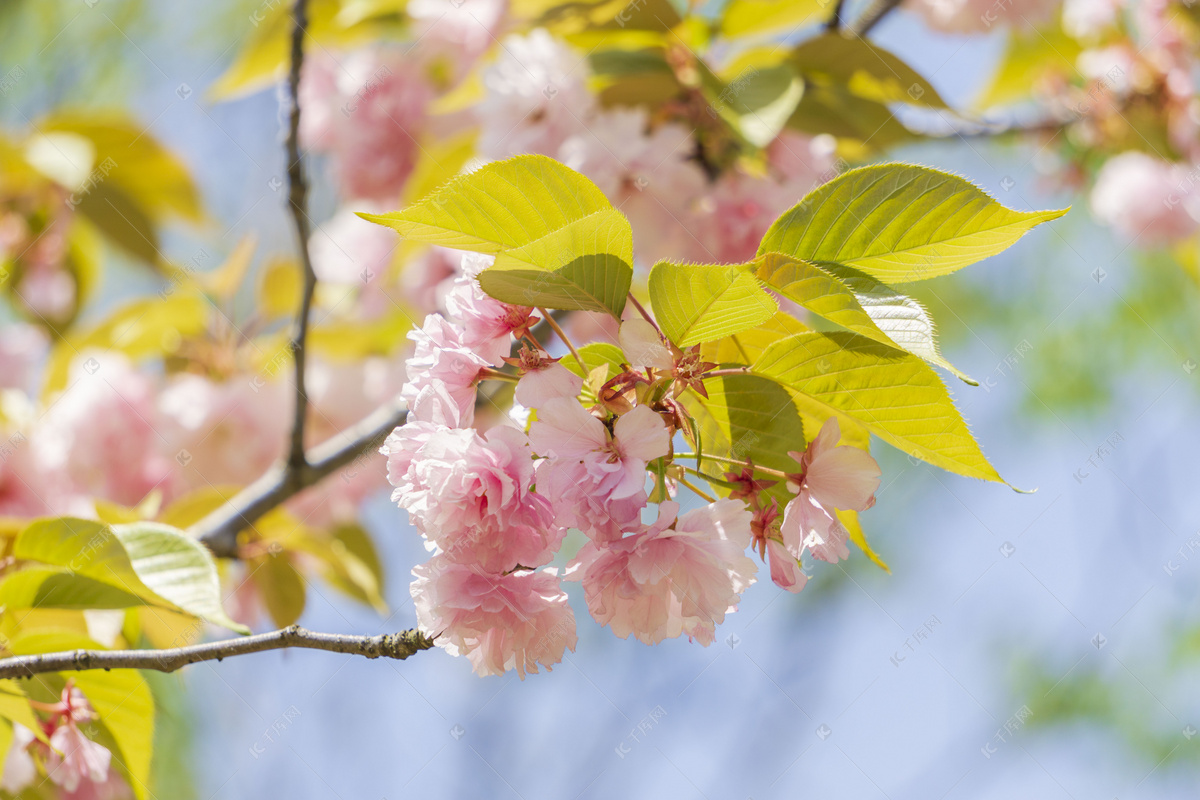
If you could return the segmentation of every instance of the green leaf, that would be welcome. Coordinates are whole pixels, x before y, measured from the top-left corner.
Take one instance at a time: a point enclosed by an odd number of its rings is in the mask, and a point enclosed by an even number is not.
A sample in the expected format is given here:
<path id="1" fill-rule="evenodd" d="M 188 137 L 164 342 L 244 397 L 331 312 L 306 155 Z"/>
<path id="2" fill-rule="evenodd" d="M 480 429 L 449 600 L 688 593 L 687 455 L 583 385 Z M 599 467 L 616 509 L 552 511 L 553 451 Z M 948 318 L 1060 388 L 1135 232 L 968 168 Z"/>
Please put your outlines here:
<path id="1" fill-rule="evenodd" d="M 292 564 L 289 556 L 282 552 L 269 555 L 252 561 L 253 579 L 271 618 L 275 625 L 281 628 L 295 623 L 303 612 L 306 602 L 306 585 L 303 578 Z"/>
<path id="2" fill-rule="evenodd" d="M 107 525 L 94 521 L 69 518 L 37 520 L 18 535 L 12 554 L 18 558 L 59 566 L 141 598 L 149 604 L 185 612 L 239 632 L 249 633 L 248 629 L 229 619 L 223 610 L 216 566 L 206 548 L 183 532 L 160 523 L 143 522 L 120 525 Z"/>
<path id="3" fill-rule="evenodd" d="M 740 459 L 752 459 L 756 464 L 788 472 L 795 472 L 799 466 L 787 453 L 792 450 L 803 451 L 805 447 L 803 423 L 798 408 L 790 393 L 776 382 L 756 375 L 735 374 L 705 380 L 705 388 L 709 395 L 706 400 L 690 392 L 681 395 L 681 401 L 697 421 L 705 447 L 705 455 Z M 699 469 L 707 474 L 719 477 L 723 472 L 737 469 L 708 459 Z M 786 493 L 786 488 L 780 483 L 771 489 Z"/>
<path id="4" fill-rule="evenodd" d="M 0 717 L 9 722 L 19 723 L 32 731 L 38 739 L 45 741 L 46 736 L 33 711 L 25 692 L 18 681 L 3 678 L 0 682 Z M 11 725 L 7 726 L 8 734 L 11 740 Z M 1 751 L 8 753 L 7 746 Z"/>
<path id="5" fill-rule="evenodd" d="M 101 183 L 77 199 L 76 209 L 91 221 L 105 237 L 130 255 L 152 266 L 161 267 L 163 262 L 157 230 L 147 211 L 118 186 Z"/>
<path id="6" fill-rule="evenodd" d="M 937 346 L 935 328 L 931 318 L 919 303 L 861 272 L 835 264 L 816 265 L 776 253 L 767 253 L 756 259 L 757 277 L 779 293 L 825 319 L 881 343 L 900 348 L 950 372 L 968 384 L 979 385 L 944 359 Z"/>
<path id="7" fill-rule="evenodd" d="M 607 375 L 606 380 L 620 373 L 625 362 L 625 355 L 618 346 L 607 342 L 593 342 L 577 348 L 585 364 L 581 366 L 572 353 L 563 356 L 560 363 L 570 371 L 579 376 L 586 379 L 592 370 L 599 366 L 603 365 L 607 367 Z"/>
<path id="8" fill-rule="evenodd" d="M 1029 98 L 1037 82 L 1049 73 L 1058 73 L 1072 79 L 1077 75 L 1076 60 L 1083 48 L 1079 42 L 1064 32 L 1060 26 L 1052 25 L 1041 29 L 1033 28 L 1027 30 L 1009 29 L 1006 48 L 995 74 L 974 105 L 980 109 L 1009 104 Z"/>
<path id="9" fill-rule="evenodd" d="M 521 155 L 506 160 L 487 164 L 474 171 L 457 177 L 429 196 L 401 211 L 379 214 L 359 213 L 362 218 L 394 229 L 407 239 L 457 249 L 493 254 L 527 245 L 599 211 L 611 210 L 612 206 L 598 187 L 585 177 L 552 159 L 541 155 Z"/>
<path id="10" fill-rule="evenodd" d="M 1002 479 L 986 459 L 937 375 L 921 359 L 855 334 L 839 333 L 805 333 L 778 341 L 767 348 L 750 369 L 753 374 L 774 380 L 794 393 L 801 410 L 822 421 L 833 414 L 867 430 L 911 456 L 958 474 L 1002 483 Z"/>
<path id="11" fill-rule="evenodd" d="M 756 147 L 765 147 L 772 142 L 786 125 L 800 102 L 804 92 L 804 83 L 792 67 L 784 64 L 771 67 L 749 67 L 728 83 L 712 87 L 708 93 L 711 106 L 747 141 Z"/>
<path id="12" fill-rule="evenodd" d="M 99 723 L 110 741 L 100 741 L 107 746 L 114 746 L 114 763 L 127 777 L 136 797 L 142 800 L 150 794 L 148 787 L 154 731 L 154 702 L 149 688 L 139 673 L 133 670 L 71 672 L 70 676 L 99 716 Z M 10 649 L 18 656 L 83 649 L 107 649 L 92 640 L 73 632 L 41 630 L 13 638 Z M 65 679 L 59 674 L 37 676 L 34 680 L 49 694 L 58 695 Z"/>
<path id="13" fill-rule="evenodd" d="M 650 273 L 648 288 L 655 316 L 664 333 L 676 345 L 684 347 L 715 340 L 753 328 L 772 318 L 779 308 L 746 265 L 704 265 L 680 264 L 663 261 L 654 265 Z"/>
<path id="14" fill-rule="evenodd" d="M 852 510 L 835 510 L 836 515 L 846 530 L 850 540 L 877 566 L 890 574 L 891 570 L 887 564 L 868 542 L 857 513 Z"/>
<path id="15" fill-rule="evenodd" d="M 526 306 L 537 306 L 567 310 L 584 310 L 608 313 L 619 319 L 627 298 L 633 275 L 632 232 L 628 221 L 618 210 L 607 208 L 567 224 L 528 244 L 497 254 L 494 264 L 480 273 L 478 280 L 483 291 L 502 302 Z"/>
<path id="16" fill-rule="evenodd" d="M 147 601 L 136 595 L 95 579 L 59 568 L 31 566 L 9 574 L 0 584 L 0 604 L 9 610 L 44 608 L 87 609 L 118 609 L 145 605 Z"/>
<path id="17" fill-rule="evenodd" d="M 886 104 L 863 98 L 852 93 L 845 86 L 808 83 L 795 111 L 787 124 L 789 128 L 814 136 L 826 134 L 855 143 L 859 149 L 878 151 L 918 137 L 900 122 Z"/>
<path id="18" fill-rule="evenodd" d="M 774 223 L 763 238 L 758 253 L 778 252 L 814 262 L 831 262 L 851 266 L 889 284 L 906 283 L 948 274 L 1006 249 L 1036 225 L 1060 217 L 1067 211 L 1021 212 L 1008 209 L 965 179 L 925 167 L 890 163 L 851 170 L 813 191 Z"/>
<path id="19" fill-rule="evenodd" d="M 753 36 L 775 33 L 791 34 L 807 26 L 823 22 L 830 13 L 828 0 L 733 0 L 726 7 L 721 20 L 720 32 L 725 37 Z"/>
<path id="20" fill-rule="evenodd" d="M 806 80 L 841 86 L 858 97 L 881 103 L 895 102 L 921 105 L 944 109 L 948 106 L 927 80 L 896 56 L 860 37 L 847 37 L 832 31 L 804 41 L 792 51 L 790 60 Z"/>

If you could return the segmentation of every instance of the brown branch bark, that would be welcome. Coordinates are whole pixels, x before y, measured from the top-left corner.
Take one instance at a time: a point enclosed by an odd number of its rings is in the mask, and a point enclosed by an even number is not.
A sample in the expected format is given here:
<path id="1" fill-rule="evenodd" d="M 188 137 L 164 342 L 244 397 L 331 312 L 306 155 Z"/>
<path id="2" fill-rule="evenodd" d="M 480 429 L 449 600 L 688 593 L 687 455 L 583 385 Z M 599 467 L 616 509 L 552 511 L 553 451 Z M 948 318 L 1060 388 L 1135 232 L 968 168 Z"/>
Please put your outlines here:
<path id="1" fill-rule="evenodd" d="M 278 649 L 291 648 L 312 649 L 356 655 L 372 659 L 382 657 L 402 660 L 420 651 L 433 647 L 433 640 L 416 630 L 373 636 L 364 636 L 318 633 L 294 625 L 287 628 L 252 636 L 160 650 L 78 650 L 0 658 L 0 678 L 22 678 L 50 672 L 70 672 L 103 669 L 145 669 L 170 673 L 190 664 Z"/>

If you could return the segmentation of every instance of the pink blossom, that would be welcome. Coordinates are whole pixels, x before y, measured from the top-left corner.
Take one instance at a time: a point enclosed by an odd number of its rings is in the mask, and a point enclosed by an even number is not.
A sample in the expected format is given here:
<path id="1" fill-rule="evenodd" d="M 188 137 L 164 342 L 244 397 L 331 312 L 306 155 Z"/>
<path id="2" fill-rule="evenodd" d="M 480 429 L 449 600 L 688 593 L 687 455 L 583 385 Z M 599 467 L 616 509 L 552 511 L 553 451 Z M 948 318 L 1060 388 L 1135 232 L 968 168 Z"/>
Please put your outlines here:
<path id="1" fill-rule="evenodd" d="M 569 370 L 557 361 L 547 358 L 526 359 L 523 350 L 522 361 L 523 373 L 515 388 L 515 400 L 526 408 L 537 408 L 554 398 L 576 398 L 582 390 L 583 379 Z"/>
<path id="2" fill-rule="evenodd" d="M 917 12 L 931 28 L 950 33 L 982 33 L 993 29 L 1000 25 L 1010 25 L 1027 28 L 1049 19 L 1060 4 L 1057 0 L 1008 0 L 1002 3 L 995 0 L 915 0 L 904 6 Z"/>
<path id="3" fill-rule="evenodd" d="M 677 258 L 690 247 L 697 224 L 693 199 L 705 190 L 708 183 L 704 173 L 691 158 L 692 132 L 680 125 L 664 124 L 651 128 L 647 112 L 640 108 L 616 108 L 595 113 L 582 128 L 565 140 L 555 155 L 565 163 L 590 178 L 630 220 L 634 235 L 634 253 L 648 264 L 663 258 Z"/>
<path id="4" fill-rule="evenodd" d="M 268 375 L 235 375 L 220 383 L 195 374 L 185 373 L 173 377 L 158 398 L 164 453 L 178 464 L 176 473 L 184 484 L 194 488 L 225 484 L 247 485 L 259 477 L 281 458 L 292 405 L 287 384 Z"/>
<path id="5" fill-rule="evenodd" d="M 477 108 L 481 124 L 479 151 L 484 157 L 498 159 L 521 153 L 539 153 L 554 156 L 563 142 L 570 136 L 586 129 L 595 101 L 586 84 L 589 74 L 585 55 L 572 49 L 544 29 L 538 28 L 525 35 L 510 35 L 503 40 L 494 64 L 485 71 L 483 78 L 487 93 Z"/>
<path id="6" fill-rule="evenodd" d="M 800 569 L 800 564 L 796 556 L 792 555 L 780 541 L 773 539 L 766 539 L 766 545 L 772 581 L 777 585 L 793 593 L 798 593 L 806 585 L 808 578 Z"/>
<path id="7" fill-rule="evenodd" d="M 577 640 L 575 618 L 553 570 L 489 574 L 478 566 L 451 562 L 444 556 L 437 557 L 413 569 L 416 579 L 410 586 L 420 629 L 453 655 L 466 655 L 478 675 L 498 675 L 514 667 L 523 680 L 526 672 L 539 673 L 539 665 L 549 668 L 561 661 L 566 649 L 574 650 Z"/>
<path id="8" fill-rule="evenodd" d="M 1115 228 L 1127 237 L 1135 239 L 1143 237 L 1148 241 L 1167 242 L 1187 237 L 1197 230 L 1197 220 L 1200 216 L 1200 202 L 1191 192 L 1194 182 L 1187 167 L 1162 160 L 1138 151 L 1129 151 L 1109 159 L 1099 172 L 1091 197 L 1093 212 L 1103 222 Z"/>
<path id="9" fill-rule="evenodd" d="M 597 489 L 597 481 L 582 461 L 563 459 L 544 459 L 537 463 L 537 485 L 539 494 L 550 498 L 553 506 L 556 523 L 565 527 L 578 529 L 596 541 L 612 541 L 621 538 L 624 532 L 636 528 L 649 497 L 644 490 L 620 499 L 612 499 Z"/>
<path id="10" fill-rule="evenodd" d="M 147 377 L 137 371 L 126 357 L 115 352 L 93 350 L 84 352 L 72 365 L 67 386 L 42 416 L 30 437 L 36 457 L 47 472 L 63 474 L 77 491 L 98 496 L 126 505 L 135 505 L 152 489 L 165 483 L 170 473 L 169 462 L 158 453 L 165 439 L 157 426 L 154 398 L 155 387 Z"/>
<path id="11" fill-rule="evenodd" d="M 633 535 L 608 544 L 587 543 L 573 566 L 574 579 L 582 581 L 590 612 L 599 623 L 610 626 L 616 635 L 627 639 L 631 634 L 648 645 L 683 635 L 707 645 L 713 641 L 715 626 L 723 621 L 726 613 L 734 610 L 742 592 L 753 582 L 757 567 L 745 553 L 751 538 L 751 513 L 740 500 L 722 500 L 677 518 L 678 504 L 671 502 L 660 505 L 658 522 Z"/>
<path id="12" fill-rule="evenodd" d="M 386 277 L 391 265 L 392 256 L 396 249 L 398 240 L 393 231 L 383 226 L 368 222 L 349 209 L 342 209 L 310 235 L 309 246 L 315 272 L 321 283 L 351 287 L 366 287 Z M 371 211 L 376 209 L 357 206 L 355 211 Z"/>
<path id="13" fill-rule="evenodd" d="M 108 749 L 86 737 L 78 726 L 96 719 L 96 715 L 81 691 L 69 680 L 62 691 L 60 701 L 46 708 L 53 715 L 50 724 L 55 726 L 49 737 L 51 750 L 46 765 L 50 780 L 69 794 L 82 790 L 92 790 L 96 785 L 105 783 L 108 779 L 111 754 Z"/>
<path id="14" fill-rule="evenodd" d="M 849 446 L 839 446 L 840 430 L 836 417 L 830 417 L 803 454 L 791 453 L 801 464 L 803 471 L 797 486 L 794 481 L 788 484 L 796 487 L 797 495 L 786 507 L 780 532 L 789 552 L 798 558 L 806 547 L 815 558 L 835 562 L 848 557 L 847 533 L 835 514 L 836 510 L 864 511 L 873 506 L 881 472 L 875 460 L 865 451 Z"/>
<path id="15" fill-rule="evenodd" d="M 3 765 L 3 774 L 0 780 L 0 788 L 15 796 L 37 779 L 37 768 L 28 748 L 36 740 L 33 731 L 23 725 L 14 722 L 12 726 L 12 742 Z"/>
<path id="16" fill-rule="evenodd" d="M 318 443 L 360 421 L 381 406 L 393 401 L 400 394 L 404 381 L 404 368 L 398 358 L 374 356 L 343 362 L 309 354 L 306 371 L 306 384 L 310 406 L 310 434 L 313 443 Z"/>
<path id="17" fill-rule="evenodd" d="M 416 343 L 413 355 L 406 363 L 408 381 L 400 394 L 410 405 L 423 387 L 433 381 L 439 381 L 458 405 L 463 425 L 470 425 L 473 417 L 476 394 L 476 383 L 480 370 L 488 367 L 491 362 L 464 344 L 462 330 L 440 314 L 428 315 L 421 330 L 410 332 L 408 336 Z"/>
<path id="18" fill-rule="evenodd" d="M 394 49 L 380 46 L 361 49 L 339 57 L 334 63 L 317 63 L 303 75 L 307 114 L 316 118 L 303 129 L 305 146 L 331 150 L 335 157 L 335 171 L 343 194 L 349 198 L 394 204 L 415 164 L 418 153 L 417 140 L 426 124 L 427 108 L 434 96 L 434 90 L 425 78 L 421 65 Z"/>
<path id="19" fill-rule="evenodd" d="M 503 426 L 491 430 L 484 439 L 470 429 L 443 429 L 431 432 L 423 441 L 413 440 L 418 449 L 401 457 L 409 462 L 393 493 L 393 500 L 409 512 L 415 526 L 452 561 L 477 564 L 490 571 L 508 571 L 518 566 L 537 567 L 550 561 L 566 530 L 555 523 L 549 500 L 533 491 L 534 466 L 524 432 Z"/>
<path id="20" fill-rule="evenodd" d="M 448 315 L 462 332 L 461 340 L 463 345 L 473 350 L 494 366 L 499 366 L 511 351 L 513 334 L 520 335 L 530 325 L 533 308 L 526 306 L 513 306 L 492 298 L 483 292 L 478 283 L 476 267 L 485 265 L 472 265 L 471 271 L 458 277 L 445 299 Z M 465 265 L 470 263 L 464 255 Z M 487 257 L 487 266 L 492 259 Z"/>
<path id="21" fill-rule="evenodd" d="M 557 398 L 544 403 L 539 409 L 538 419 L 531 426 L 530 441 L 536 454 L 564 461 L 582 461 L 593 484 L 593 491 L 609 499 L 618 500 L 635 495 L 645 487 L 647 462 L 669 454 L 670 436 L 662 418 L 645 406 L 638 406 L 616 419 L 611 436 L 601 421 L 589 413 L 574 398 Z"/>
<path id="22" fill-rule="evenodd" d="M 508 4 L 506 0 L 461 0 L 448 4 L 443 0 L 409 0 L 404 9 L 411 20 L 416 44 L 426 58 L 437 58 L 454 70 L 456 76 L 461 76 L 471 65 L 474 60 L 485 53 L 495 40 L 503 23 Z"/>
<path id="23" fill-rule="evenodd" d="M 76 284 L 70 273 L 58 264 L 32 264 L 23 275 L 15 293 L 29 309 L 40 318 L 53 322 L 59 322 L 65 320 L 75 308 L 77 299 Z"/>
<path id="24" fill-rule="evenodd" d="M 48 349 L 47 337 L 40 327 L 24 323 L 13 323 L 0 327 L 0 389 L 12 388 L 30 391 L 39 366 Z"/>
<path id="25" fill-rule="evenodd" d="M 648 367 L 669 371 L 675 367 L 674 359 L 658 330 L 647 320 L 635 318 L 621 322 L 619 334 L 620 346 L 630 365 L 636 367 Z"/>

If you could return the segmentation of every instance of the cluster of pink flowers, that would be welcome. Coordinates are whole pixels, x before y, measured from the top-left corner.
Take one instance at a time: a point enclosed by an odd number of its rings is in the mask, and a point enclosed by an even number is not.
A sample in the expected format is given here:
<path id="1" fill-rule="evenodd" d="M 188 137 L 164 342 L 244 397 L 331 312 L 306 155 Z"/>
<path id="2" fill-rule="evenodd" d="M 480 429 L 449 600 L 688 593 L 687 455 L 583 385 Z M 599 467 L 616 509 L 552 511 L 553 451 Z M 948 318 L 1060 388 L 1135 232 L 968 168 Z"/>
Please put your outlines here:
<path id="1" fill-rule="evenodd" d="M 873 504 L 880 471 L 869 453 L 839 444 L 838 423 L 831 418 L 805 452 L 795 454 L 801 470 L 787 479 L 792 498 L 782 515 L 764 492 L 771 482 L 755 479 L 752 463 L 728 479 L 741 488 L 726 498 L 682 514 L 675 500 L 659 502 L 656 521 L 646 523 L 651 499 L 646 487 L 656 465 L 671 458 L 675 416 L 668 404 L 658 407 L 631 401 L 636 392 L 589 406 L 583 400 L 584 380 L 549 355 L 532 335 L 533 309 L 503 304 L 481 293 L 474 276 L 490 260 L 467 254 L 465 271 L 447 296 L 447 314 L 431 314 L 414 337 L 418 349 L 407 365 L 409 422 L 393 431 L 382 448 L 395 502 L 404 509 L 435 555 L 413 571 L 412 593 L 420 629 L 453 654 L 466 655 L 481 676 L 516 669 L 521 675 L 557 664 L 576 643 L 575 619 L 561 581 L 580 582 L 591 616 L 623 638 L 631 636 L 650 644 L 681 635 L 706 645 L 758 573 L 751 551 L 769 559 L 774 582 L 798 592 L 806 579 L 798 564 L 803 553 L 832 562 L 848 556 L 846 533 L 835 511 L 864 510 Z M 651 322 L 636 319 L 623 322 L 620 339 L 629 367 L 610 387 L 678 374 L 677 359 L 686 357 L 663 341 Z M 483 433 L 473 427 L 480 383 L 490 379 L 514 380 L 517 410 Z M 563 571 L 550 567 L 570 528 L 588 539 Z"/>
<path id="2" fill-rule="evenodd" d="M 15 795 L 38 782 L 40 764 L 51 782 L 60 790 L 60 797 L 69 799 L 104 798 L 113 800 L 131 796 L 128 786 L 112 768 L 112 753 L 105 747 L 89 738 L 80 727 L 96 720 L 97 716 L 81 691 L 68 679 L 58 702 L 50 704 L 33 703 L 47 716 L 41 725 L 49 744 L 35 737 L 35 733 L 17 722 L 13 724 L 13 741 L 4 763 L 0 788 Z"/>

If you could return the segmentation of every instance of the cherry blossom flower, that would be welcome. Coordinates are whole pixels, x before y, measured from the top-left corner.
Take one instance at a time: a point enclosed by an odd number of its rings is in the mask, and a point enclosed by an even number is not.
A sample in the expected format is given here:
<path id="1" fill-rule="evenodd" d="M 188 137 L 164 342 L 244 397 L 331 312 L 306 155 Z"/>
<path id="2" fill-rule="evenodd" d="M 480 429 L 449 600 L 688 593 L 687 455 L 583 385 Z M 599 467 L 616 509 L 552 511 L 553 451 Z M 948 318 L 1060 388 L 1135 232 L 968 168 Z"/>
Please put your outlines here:
<path id="1" fill-rule="evenodd" d="M 989 31 L 1000 25 L 1006 24 L 1021 27 L 1031 27 L 1049 18 L 1060 4 L 1057 0 L 1010 0 L 1002 3 L 995 0 L 916 0 L 904 6 L 917 12 L 931 28 L 950 33 L 979 33 Z"/>
<path id="2" fill-rule="evenodd" d="M 477 353 L 494 366 L 498 366 L 511 351 L 513 335 L 521 336 L 535 320 L 532 307 L 510 305 L 490 297 L 478 285 L 477 274 L 492 262 L 491 257 L 482 257 L 487 260 L 482 265 L 465 255 L 464 260 L 465 273 L 457 278 L 445 299 L 448 315 L 462 332 L 461 340 L 464 345 Z"/>
<path id="3" fill-rule="evenodd" d="M 663 341 L 663 337 L 651 323 L 643 319 L 636 318 L 622 321 L 619 334 L 619 344 L 630 365 L 636 367 L 648 367 L 669 371 L 674 368 L 674 359 L 670 350 Z"/>
<path id="4" fill-rule="evenodd" d="M 416 579 L 410 586 L 420 630 L 453 655 L 466 655 L 478 675 L 497 675 L 514 668 L 523 680 L 527 672 L 538 673 L 540 664 L 548 670 L 561 661 L 566 649 L 574 650 L 577 640 L 575 618 L 554 570 L 520 571 L 504 574 L 490 574 L 476 565 L 452 562 L 444 556 L 437 557 L 413 569 Z"/>
<path id="5" fill-rule="evenodd" d="M 514 428 L 499 426 L 482 438 L 471 429 L 444 429 L 431 433 L 412 456 L 401 481 L 397 483 L 392 499 L 409 512 L 415 526 L 452 561 L 477 564 L 490 571 L 508 571 L 518 566 L 535 567 L 549 562 L 566 531 L 555 523 L 549 500 L 533 491 L 534 466 L 525 434 Z"/>
<path id="6" fill-rule="evenodd" d="M 39 420 L 30 436 L 36 457 L 47 472 L 63 474 L 77 491 L 102 497 L 126 505 L 135 505 L 153 488 L 165 484 L 170 474 L 170 464 L 159 452 L 164 439 L 155 424 L 154 385 L 147 377 L 137 371 L 126 356 L 110 351 L 88 350 L 72 363 L 67 386 Z"/>
<path id="7" fill-rule="evenodd" d="M 395 203 L 415 164 L 418 151 L 417 140 L 426 124 L 427 108 L 435 94 L 419 64 L 397 50 L 380 46 L 362 49 L 327 59 L 316 58 L 302 77 L 306 115 L 316 118 L 302 130 L 305 146 L 332 150 L 335 156 L 335 172 L 344 195 L 351 199 Z"/>
<path id="8" fill-rule="evenodd" d="M 0 787 L 11 794 L 16 795 L 37 779 L 37 767 L 28 749 L 35 740 L 34 732 L 22 724 L 14 722 L 12 726 L 13 737 L 9 751 L 6 756 L 3 767 L 3 774 L 0 778 Z"/>
<path id="9" fill-rule="evenodd" d="M 220 383 L 199 375 L 185 373 L 173 377 L 159 395 L 158 402 L 165 454 L 179 465 L 175 472 L 184 485 L 195 488 L 223 484 L 248 484 L 259 477 L 282 456 L 291 403 L 285 382 L 266 376 L 235 375 Z"/>
<path id="10" fill-rule="evenodd" d="M 564 527 L 578 529 L 596 541 L 612 541 L 621 538 L 624 532 L 633 529 L 638 524 L 642 511 L 647 505 L 648 497 L 644 489 L 626 497 L 615 500 L 596 490 L 596 480 L 582 461 L 545 459 L 538 462 L 536 471 L 538 492 L 552 501 L 556 522 Z"/>
<path id="11" fill-rule="evenodd" d="M 491 362 L 463 343 L 463 330 L 439 314 L 432 314 L 426 317 L 424 326 L 408 335 L 416 344 L 413 355 L 406 363 L 408 381 L 400 394 L 410 405 L 423 387 L 432 381 L 439 381 L 458 405 L 463 424 L 471 425 L 476 397 L 476 383 L 480 370 L 488 367 Z"/>
<path id="12" fill-rule="evenodd" d="M 98 718 L 81 691 L 69 680 L 61 692 L 60 701 L 45 708 L 52 715 L 47 725 L 49 736 L 50 752 L 46 760 L 46 767 L 50 780 L 70 795 L 80 792 L 94 791 L 110 779 L 111 752 L 103 746 L 91 740 L 80 730 L 79 725 Z"/>
<path id="13" fill-rule="evenodd" d="M 582 390 L 583 379 L 555 360 L 527 348 L 522 350 L 521 357 L 518 362 L 523 373 L 515 388 L 515 398 L 518 403 L 526 408 L 536 408 L 552 399 L 561 398 L 576 398 Z"/>
<path id="14" fill-rule="evenodd" d="M 536 454 L 564 461 L 582 461 L 592 484 L 591 491 L 609 500 L 618 500 L 635 495 L 645 487 L 647 462 L 669 454 L 670 436 L 662 418 L 645 406 L 638 406 L 616 419 L 611 436 L 601 421 L 589 413 L 573 398 L 557 398 L 540 405 L 538 418 L 531 427 L 530 441 Z"/>
<path id="15" fill-rule="evenodd" d="M 495 63 L 484 72 L 483 79 L 487 94 L 477 107 L 481 129 L 478 149 L 485 158 L 499 159 L 520 153 L 555 154 L 568 137 L 585 129 L 595 101 L 587 86 L 588 71 L 585 55 L 576 52 L 544 29 L 538 28 L 525 35 L 511 35 L 503 40 Z"/>
<path id="16" fill-rule="evenodd" d="M 1198 229 L 1197 220 L 1200 216 L 1200 201 L 1189 192 L 1194 180 L 1189 180 L 1188 168 L 1136 151 L 1129 151 L 1109 159 L 1099 172 L 1091 197 L 1092 210 L 1099 219 L 1130 238 L 1144 238 L 1149 241 L 1167 242 L 1189 236 Z"/>
<path id="17" fill-rule="evenodd" d="M 503 23 L 508 4 L 506 0 L 460 0 L 448 4 L 443 0 L 410 0 L 404 8 L 411 21 L 415 42 L 426 59 L 437 59 L 453 71 L 456 78 L 461 77 L 478 57 L 485 53 L 495 40 Z"/>
<path id="18" fill-rule="evenodd" d="M 48 348 L 47 337 L 40 327 L 24 323 L 13 323 L 0 327 L 0 389 L 12 388 L 27 391 L 31 390 L 34 378 Z"/>
<path id="19" fill-rule="evenodd" d="M 633 230 L 635 254 L 646 263 L 690 252 L 694 229 L 698 226 L 694 200 L 707 189 L 707 179 L 700 167 L 691 159 L 692 132 L 680 125 L 661 124 L 651 129 L 647 112 L 640 108 L 616 108 L 599 112 L 588 118 L 586 126 L 565 140 L 555 155 L 564 163 L 590 178 L 629 219 Z"/>
<path id="20" fill-rule="evenodd" d="M 790 454 L 802 465 L 802 473 L 789 483 L 798 493 L 786 507 L 780 531 L 784 543 L 791 554 L 799 559 L 803 548 L 821 560 L 834 562 L 848 557 L 847 533 L 836 517 L 836 510 L 864 511 L 875 503 L 874 493 L 879 485 L 880 469 L 869 453 L 854 447 L 838 445 L 840 430 L 836 417 L 830 417 L 803 454 L 794 452 Z"/>
<path id="21" fill-rule="evenodd" d="M 621 638 L 635 637 L 648 644 L 684 635 L 707 646 L 713 641 L 715 628 L 736 605 L 742 592 L 753 582 L 757 567 L 745 553 L 751 538 L 751 513 L 740 500 L 722 500 L 677 518 L 678 503 L 661 503 L 657 522 L 633 535 L 608 544 L 587 543 L 572 566 L 572 579 L 582 581 L 590 612 L 597 621 L 608 626 Z"/>
<path id="22" fill-rule="evenodd" d="M 801 570 L 799 560 L 790 553 L 781 541 L 771 538 L 766 541 L 766 550 L 768 555 L 771 578 L 774 583 L 790 592 L 797 593 L 806 585 L 808 578 Z"/>

